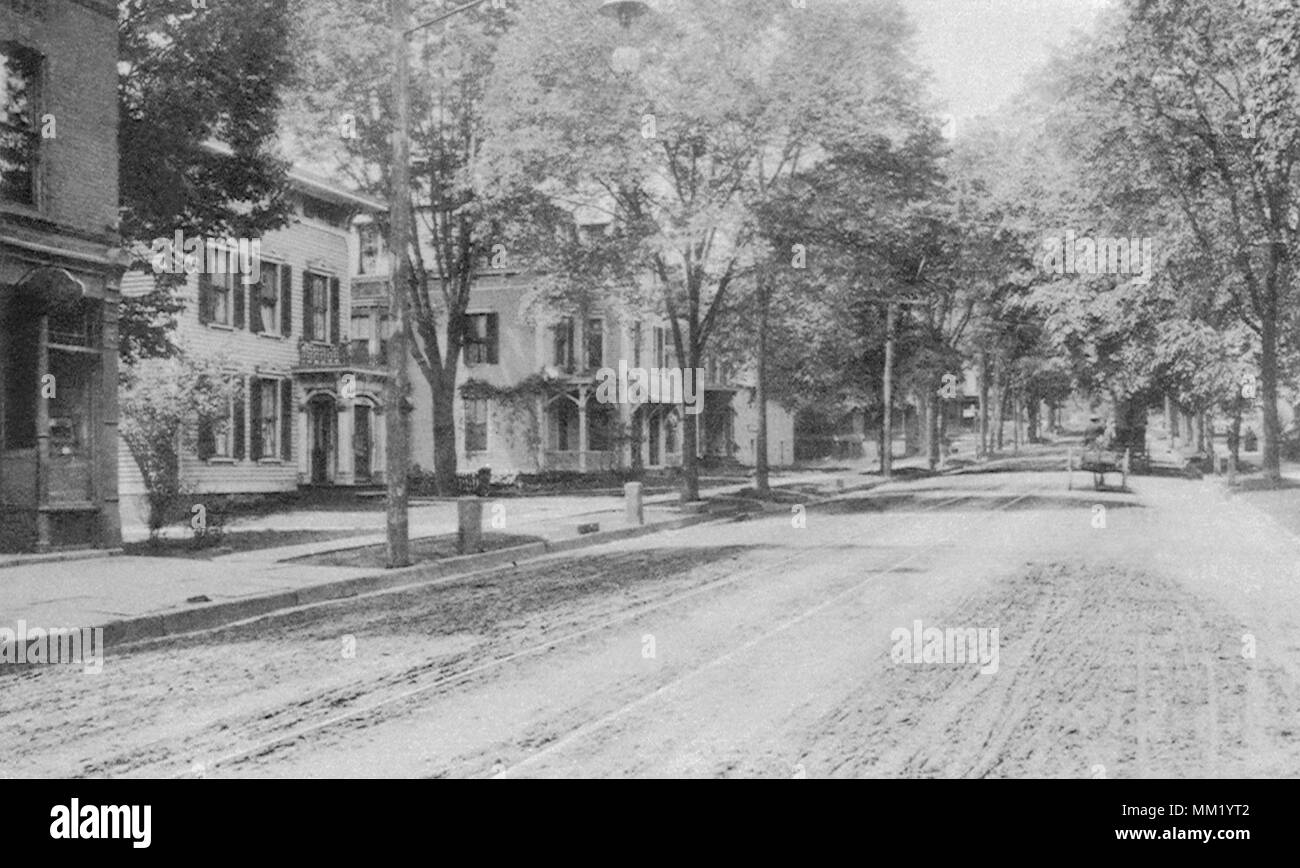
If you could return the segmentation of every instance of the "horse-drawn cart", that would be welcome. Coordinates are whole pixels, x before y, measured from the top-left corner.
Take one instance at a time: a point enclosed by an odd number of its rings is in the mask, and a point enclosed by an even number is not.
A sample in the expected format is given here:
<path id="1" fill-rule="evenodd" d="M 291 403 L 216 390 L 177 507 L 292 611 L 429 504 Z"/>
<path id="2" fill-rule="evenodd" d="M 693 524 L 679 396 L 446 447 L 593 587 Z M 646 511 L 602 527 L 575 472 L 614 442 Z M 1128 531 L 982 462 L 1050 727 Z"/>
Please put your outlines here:
<path id="1" fill-rule="evenodd" d="M 1076 469 L 1092 473 L 1094 489 L 1099 491 L 1106 488 L 1105 479 L 1107 473 L 1117 473 L 1121 475 L 1120 490 L 1127 488 L 1127 477 L 1130 471 L 1131 453 L 1129 449 L 1125 449 L 1122 453 L 1117 450 L 1090 444 L 1077 454 L 1072 448 L 1068 453 L 1067 460 L 1068 489 L 1073 489 L 1073 473 Z"/>

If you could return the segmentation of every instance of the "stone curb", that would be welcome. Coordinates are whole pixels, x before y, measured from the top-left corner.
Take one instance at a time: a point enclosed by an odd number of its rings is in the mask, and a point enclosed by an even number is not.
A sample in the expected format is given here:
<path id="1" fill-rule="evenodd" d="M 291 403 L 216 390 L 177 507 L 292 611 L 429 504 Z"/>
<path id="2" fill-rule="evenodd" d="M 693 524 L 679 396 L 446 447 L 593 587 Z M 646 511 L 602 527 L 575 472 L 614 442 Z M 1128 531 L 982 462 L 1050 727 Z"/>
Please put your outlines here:
<path id="1" fill-rule="evenodd" d="M 107 646 L 175 636 L 222 626 L 288 609 L 400 587 L 416 585 L 534 559 L 550 554 L 566 552 L 729 518 L 730 511 L 695 515 L 639 526 L 617 528 L 562 540 L 533 543 L 474 555 L 467 555 L 359 577 L 320 584 L 293 591 L 277 592 L 259 596 L 109 622 L 103 626 L 103 644 Z"/>

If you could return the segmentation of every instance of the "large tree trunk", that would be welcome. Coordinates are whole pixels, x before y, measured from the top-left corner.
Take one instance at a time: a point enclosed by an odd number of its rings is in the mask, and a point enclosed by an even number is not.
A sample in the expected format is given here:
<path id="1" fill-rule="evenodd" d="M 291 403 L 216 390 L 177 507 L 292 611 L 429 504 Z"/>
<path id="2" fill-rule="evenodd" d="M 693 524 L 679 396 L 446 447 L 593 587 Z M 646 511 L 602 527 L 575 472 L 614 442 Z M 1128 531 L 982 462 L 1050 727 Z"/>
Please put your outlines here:
<path id="1" fill-rule="evenodd" d="M 1007 390 L 1002 383 L 1001 372 L 995 369 L 995 379 L 994 390 L 995 394 L 996 420 L 995 449 L 1000 452 L 1004 447 L 1004 426 L 1006 411 Z"/>
<path id="2" fill-rule="evenodd" d="M 1028 404 L 1027 408 L 1028 414 L 1028 428 L 1027 437 L 1029 443 L 1037 443 L 1042 440 L 1039 429 L 1040 425 L 1040 402 L 1036 399 L 1031 399 Z"/>
<path id="3" fill-rule="evenodd" d="M 977 457 L 986 458 L 988 454 L 989 424 L 989 376 L 987 356 L 981 352 L 979 364 L 979 386 L 978 453 Z"/>
<path id="4" fill-rule="evenodd" d="M 756 392 L 758 419 L 758 429 L 756 433 L 756 490 L 759 497 L 764 498 L 769 497 L 768 433 L 766 371 L 769 290 L 767 269 L 760 271 L 758 282 L 759 296 L 759 309 L 757 363 L 757 379 Z"/>
<path id="5" fill-rule="evenodd" d="M 644 471 L 643 459 L 642 441 L 644 434 L 644 417 L 641 411 L 641 407 L 634 407 L 630 419 L 631 460 L 630 465 L 633 474 L 639 478 Z"/>
<path id="6" fill-rule="evenodd" d="M 1164 399 L 1164 413 L 1167 431 L 1171 446 L 1176 447 L 1179 433 L 1178 418 L 1174 403 L 1170 395 L 1165 394 Z"/>
<path id="7" fill-rule="evenodd" d="M 455 399 L 455 369 L 449 372 L 445 371 L 435 378 L 431 385 L 435 484 L 439 497 L 453 497 L 458 495 L 456 437 L 454 409 Z"/>
<path id="8" fill-rule="evenodd" d="M 1263 425 L 1262 464 L 1265 478 L 1273 483 L 1280 482 L 1280 422 L 1277 404 L 1278 398 L 1278 342 L 1275 299 L 1270 299 L 1271 303 L 1262 318 L 1260 366 L 1261 370 L 1261 397 L 1263 405 Z M 1271 288 L 1270 296 L 1277 291 Z"/>

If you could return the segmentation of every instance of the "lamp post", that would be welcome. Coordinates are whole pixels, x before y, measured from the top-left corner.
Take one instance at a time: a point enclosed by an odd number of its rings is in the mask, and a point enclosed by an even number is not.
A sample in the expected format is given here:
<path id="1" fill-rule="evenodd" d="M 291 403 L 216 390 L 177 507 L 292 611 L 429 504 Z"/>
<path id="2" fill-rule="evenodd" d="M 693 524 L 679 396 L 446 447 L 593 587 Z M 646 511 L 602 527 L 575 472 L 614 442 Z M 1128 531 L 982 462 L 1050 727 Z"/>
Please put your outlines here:
<path id="1" fill-rule="evenodd" d="M 410 434 L 407 404 L 409 391 L 408 356 L 410 267 L 408 253 L 412 238 L 410 203 L 410 65 L 407 39 L 412 33 L 483 4 L 487 0 L 473 0 L 413 27 L 409 26 L 409 0 L 391 0 L 391 31 L 394 72 L 392 85 L 396 117 L 392 141 L 392 166 L 390 174 L 390 268 L 389 309 L 394 323 L 389 343 L 389 379 L 385 402 L 389 418 L 385 427 L 386 465 L 386 564 L 390 569 L 411 564 L 409 540 L 408 476 L 410 461 Z"/>

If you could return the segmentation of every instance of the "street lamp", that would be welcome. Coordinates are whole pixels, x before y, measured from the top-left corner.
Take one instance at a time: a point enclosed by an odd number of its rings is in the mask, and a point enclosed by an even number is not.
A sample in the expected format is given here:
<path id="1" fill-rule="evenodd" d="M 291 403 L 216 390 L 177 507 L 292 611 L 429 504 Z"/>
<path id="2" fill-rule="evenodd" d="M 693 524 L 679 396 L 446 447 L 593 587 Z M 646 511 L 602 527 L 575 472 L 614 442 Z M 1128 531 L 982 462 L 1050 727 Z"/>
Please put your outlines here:
<path id="1" fill-rule="evenodd" d="M 648 4 L 639 0 L 605 0 L 597 12 L 607 17 L 615 17 L 624 29 L 629 28 L 633 21 L 649 11 Z"/>
<path id="2" fill-rule="evenodd" d="M 641 0 L 605 0 L 599 8 L 598 13 L 607 17 L 616 18 L 624 31 L 628 30 L 636 18 L 640 17 L 649 11 L 649 6 Z M 640 65 L 640 53 L 637 48 L 630 46 L 619 46 L 612 52 L 611 63 L 616 72 L 634 73 Z"/>

